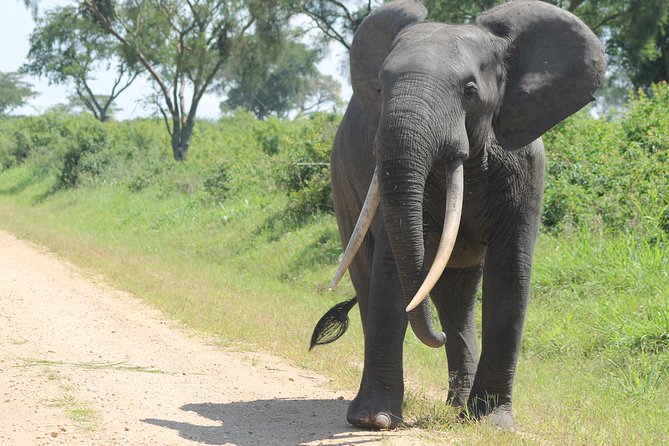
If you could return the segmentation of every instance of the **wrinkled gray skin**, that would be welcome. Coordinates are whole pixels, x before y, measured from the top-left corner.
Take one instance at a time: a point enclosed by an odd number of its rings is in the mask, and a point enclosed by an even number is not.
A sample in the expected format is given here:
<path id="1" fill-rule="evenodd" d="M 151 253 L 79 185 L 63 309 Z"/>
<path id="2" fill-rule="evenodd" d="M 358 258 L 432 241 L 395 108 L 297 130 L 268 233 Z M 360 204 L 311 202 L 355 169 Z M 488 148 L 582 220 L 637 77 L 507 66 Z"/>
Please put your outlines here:
<path id="1" fill-rule="evenodd" d="M 420 285 L 435 255 L 443 225 L 446 163 L 456 158 L 464 159 L 464 209 L 455 247 L 447 268 L 430 296 L 438 311 L 445 338 L 450 384 L 448 401 L 476 418 L 485 416 L 502 427 L 513 429 L 512 390 L 529 290 L 534 241 L 539 225 L 544 179 L 544 150 L 540 135 L 591 101 L 604 73 L 604 50 L 595 36 L 574 16 L 546 3 L 527 1 L 508 3 L 483 14 L 475 25 L 452 25 L 424 22 L 425 8 L 418 1 L 402 0 L 385 4 L 370 15 L 357 31 L 351 51 L 351 74 L 354 93 L 337 134 L 332 155 L 332 183 L 336 214 L 344 246 L 352 233 L 375 167 L 379 168 L 382 193 L 381 207 L 349 272 L 359 299 L 364 331 L 364 370 L 359 392 L 348 408 L 347 420 L 355 426 L 378 429 L 394 428 L 402 417 L 403 390 L 403 344 L 408 318 L 417 337 L 430 346 L 443 346 L 444 338 L 431 325 L 427 300 L 407 317 L 405 306 Z M 483 278 L 482 349 L 479 356 L 474 318 L 475 295 Z"/>

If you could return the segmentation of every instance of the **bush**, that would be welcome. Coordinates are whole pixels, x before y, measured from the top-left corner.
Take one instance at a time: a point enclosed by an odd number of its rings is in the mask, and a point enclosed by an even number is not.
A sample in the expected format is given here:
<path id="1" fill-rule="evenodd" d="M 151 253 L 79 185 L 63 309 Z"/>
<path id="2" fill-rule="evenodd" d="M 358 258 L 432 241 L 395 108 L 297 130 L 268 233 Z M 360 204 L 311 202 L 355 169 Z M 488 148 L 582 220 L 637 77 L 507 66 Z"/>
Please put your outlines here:
<path id="1" fill-rule="evenodd" d="M 651 97 L 641 92 L 629 102 L 627 111 L 618 117 L 594 119 L 587 111 L 581 112 L 560 124 L 544 138 L 548 159 L 548 171 L 544 203 L 543 220 L 545 229 L 558 232 L 568 227 L 597 229 L 617 233 L 633 233 L 650 241 L 669 240 L 667 217 L 669 213 L 669 85 L 659 84 L 653 87 Z"/>
<path id="2" fill-rule="evenodd" d="M 320 212 L 333 213 L 333 208 L 330 177 L 330 158 L 332 143 L 339 121 L 339 117 L 335 115 L 323 114 L 317 114 L 302 123 L 302 129 L 296 136 L 288 150 L 286 161 L 280 165 L 280 169 L 277 173 L 279 186 L 288 193 L 289 201 L 287 211 L 290 216 L 297 220 L 302 220 Z"/>
<path id="3" fill-rule="evenodd" d="M 208 170 L 205 174 L 203 181 L 203 189 L 214 201 L 221 202 L 225 200 L 230 189 L 229 185 L 230 177 L 226 164 L 222 163 L 218 163 Z"/>
<path id="4" fill-rule="evenodd" d="M 66 149 L 68 133 L 66 129 L 71 118 L 62 113 L 51 112 L 44 115 L 21 118 L 4 118 L 3 122 L 7 127 L 6 134 L 11 135 L 0 150 L 2 159 L 0 161 L 6 169 L 29 161 L 36 170 L 40 172 L 53 171 L 58 163 Z"/>
<path id="5" fill-rule="evenodd" d="M 56 188 L 66 188 L 75 187 L 85 176 L 92 179 L 104 175 L 111 167 L 114 162 L 119 162 L 118 157 L 113 156 L 110 152 L 113 147 L 112 132 L 102 123 L 92 118 L 83 116 L 68 125 L 63 131 L 68 134 L 67 141 L 67 149 L 63 155 L 62 164 L 57 175 Z"/>

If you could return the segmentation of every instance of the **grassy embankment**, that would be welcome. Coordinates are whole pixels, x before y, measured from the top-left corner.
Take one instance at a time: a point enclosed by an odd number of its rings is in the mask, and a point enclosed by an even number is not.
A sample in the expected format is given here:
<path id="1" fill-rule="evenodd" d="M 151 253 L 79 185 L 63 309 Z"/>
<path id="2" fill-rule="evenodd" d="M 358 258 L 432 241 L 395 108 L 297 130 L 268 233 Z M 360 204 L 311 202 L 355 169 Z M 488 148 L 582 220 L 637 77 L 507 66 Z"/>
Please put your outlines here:
<path id="1" fill-rule="evenodd" d="M 99 124 L 87 118 L 51 114 L 39 117 L 0 120 L 0 226 L 22 238 L 36 241 L 141 297 L 187 325 L 211 334 L 222 344 L 262 349 L 328 375 L 336 388 L 356 388 L 361 370 L 361 333 L 357 312 L 353 312 L 350 332 L 337 343 L 307 353 L 308 338 L 315 322 L 333 304 L 353 295 L 352 287 L 345 281 L 333 295 L 325 289 L 340 252 L 336 225 L 329 211 L 327 167 L 316 163 L 325 162 L 337 119 L 325 116 L 297 122 L 259 122 L 244 114 L 197 126 L 189 161 L 179 165 L 169 159 L 169 145 L 159 121 Z M 482 424 L 458 424 L 454 413 L 444 408 L 440 398 L 448 387 L 444 352 L 425 348 L 409 333 L 406 339 L 407 417 L 416 425 L 458 437 L 463 443 L 482 444 L 493 439 L 509 444 L 545 441 L 561 444 L 661 444 L 669 441 L 669 248 L 669 87 L 660 86 L 653 101 L 643 97 L 630 104 L 630 112 L 616 119 L 595 121 L 583 113 L 556 128 L 545 139 L 550 158 L 543 227 L 536 251 L 532 293 L 516 386 L 516 411 L 521 434 L 500 434 Z"/>

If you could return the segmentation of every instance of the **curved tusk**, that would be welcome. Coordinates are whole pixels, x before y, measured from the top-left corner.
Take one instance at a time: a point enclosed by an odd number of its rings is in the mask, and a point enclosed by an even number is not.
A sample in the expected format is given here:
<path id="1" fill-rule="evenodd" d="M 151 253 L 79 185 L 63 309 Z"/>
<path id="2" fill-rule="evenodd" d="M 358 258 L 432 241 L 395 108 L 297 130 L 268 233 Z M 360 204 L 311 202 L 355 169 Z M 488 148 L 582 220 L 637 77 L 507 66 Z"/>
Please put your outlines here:
<path id="1" fill-rule="evenodd" d="M 462 211 L 464 182 L 463 163 L 462 159 L 457 159 L 450 162 L 447 167 L 447 176 L 446 209 L 442 234 L 439 246 L 433 263 L 423 283 L 405 310 L 408 312 L 416 308 L 428 295 L 437 282 L 446 267 L 452 252 L 456 239 L 459 227 Z"/>
<path id="2" fill-rule="evenodd" d="M 339 265 L 332 280 L 329 285 L 329 290 L 333 291 L 353 261 L 358 250 L 362 244 L 369 227 L 373 219 L 381 199 L 381 196 L 377 170 L 375 169 L 362 209 Z"/>

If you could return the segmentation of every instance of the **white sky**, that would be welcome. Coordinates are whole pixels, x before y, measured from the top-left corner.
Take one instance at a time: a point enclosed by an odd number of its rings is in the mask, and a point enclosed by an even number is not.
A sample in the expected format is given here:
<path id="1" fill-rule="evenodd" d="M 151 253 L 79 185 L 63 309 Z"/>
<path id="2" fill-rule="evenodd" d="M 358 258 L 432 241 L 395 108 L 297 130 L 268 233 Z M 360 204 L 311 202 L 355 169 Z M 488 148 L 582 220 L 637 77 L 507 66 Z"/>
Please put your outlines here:
<path id="1" fill-rule="evenodd" d="M 0 72 L 16 72 L 24 61 L 29 49 L 28 39 L 34 25 L 31 15 L 20 0 L 0 0 L 4 5 L 0 18 Z M 67 103 L 67 97 L 73 92 L 69 85 L 57 85 L 49 86 L 45 79 L 24 77 L 25 81 L 31 83 L 39 95 L 29 101 L 27 106 L 15 110 L 13 114 L 38 114 L 57 104 Z M 128 119 L 150 115 L 151 111 L 144 106 L 142 102 L 147 95 L 147 91 L 151 88 L 147 81 L 139 79 L 118 98 L 116 104 L 122 109 L 115 115 L 117 119 Z M 322 72 L 333 76 L 342 83 L 342 97 L 347 98 L 351 91 L 347 80 L 340 74 L 340 69 L 343 52 L 337 46 L 332 45 L 335 54 L 322 62 L 319 67 Z M 208 95 L 203 98 L 198 109 L 198 118 L 216 118 L 220 116 L 219 105 L 221 98 L 213 95 Z M 113 76 L 106 73 L 99 73 L 95 85 L 99 85 L 101 94 L 108 92 Z M 72 4 L 74 0 L 40 0 L 40 11 L 61 5 Z"/>

